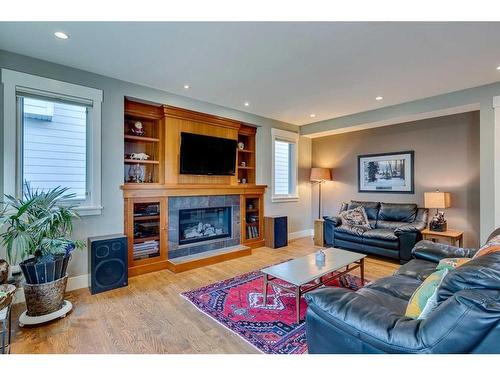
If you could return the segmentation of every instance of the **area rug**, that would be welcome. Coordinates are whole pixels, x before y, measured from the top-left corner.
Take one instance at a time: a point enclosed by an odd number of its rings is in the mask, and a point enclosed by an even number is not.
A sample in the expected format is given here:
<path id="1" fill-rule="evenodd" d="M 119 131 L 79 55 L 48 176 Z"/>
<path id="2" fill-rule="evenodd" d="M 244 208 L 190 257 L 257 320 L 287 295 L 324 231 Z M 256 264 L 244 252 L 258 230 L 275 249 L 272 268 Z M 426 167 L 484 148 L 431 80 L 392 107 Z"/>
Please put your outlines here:
<path id="1" fill-rule="evenodd" d="M 301 323 L 297 325 L 295 311 L 295 295 L 275 285 L 269 285 L 266 307 L 263 303 L 263 274 L 259 271 L 255 271 L 225 280 L 180 294 L 189 301 L 198 309 L 242 338 L 262 352 L 269 354 L 301 354 L 307 352 L 307 346 L 304 320 L 307 305 L 303 297 L 300 310 Z M 330 283 L 327 287 L 342 287 L 356 290 L 361 287 L 361 278 L 347 274 Z"/>

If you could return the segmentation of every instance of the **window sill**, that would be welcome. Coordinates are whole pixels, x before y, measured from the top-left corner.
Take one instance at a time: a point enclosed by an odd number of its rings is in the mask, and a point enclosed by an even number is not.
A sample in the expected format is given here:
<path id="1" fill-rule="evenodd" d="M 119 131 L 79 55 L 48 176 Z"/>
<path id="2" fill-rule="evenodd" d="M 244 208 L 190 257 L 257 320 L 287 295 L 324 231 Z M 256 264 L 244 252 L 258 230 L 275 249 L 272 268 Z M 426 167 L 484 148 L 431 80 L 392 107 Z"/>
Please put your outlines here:
<path id="1" fill-rule="evenodd" d="M 101 206 L 82 206 L 78 207 L 75 207 L 76 212 L 81 216 L 86 216 L 101 215 L 103 207 Z"/>
<path id="2" fill-rule="evenodd" d="M 273 203 L 288 202 L 296 202 L 300 199 L 299 198 L 298 196 L 273 196 L 271 200 Z"/>

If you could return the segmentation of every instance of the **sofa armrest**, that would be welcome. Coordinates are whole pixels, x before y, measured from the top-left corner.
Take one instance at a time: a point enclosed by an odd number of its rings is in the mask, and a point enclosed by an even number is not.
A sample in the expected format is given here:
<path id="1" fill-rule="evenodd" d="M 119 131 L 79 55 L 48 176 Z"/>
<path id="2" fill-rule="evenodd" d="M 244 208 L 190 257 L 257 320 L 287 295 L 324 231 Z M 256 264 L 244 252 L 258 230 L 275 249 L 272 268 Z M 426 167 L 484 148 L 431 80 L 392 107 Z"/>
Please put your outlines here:
<path id="1" fill-rule="evenodd" d="M 420 232 L 424 229 L 426 228 L 427 224 L 426 222 L 420 221 L 413 221 L 415 222 L 408 223 L 399 227 L 397 227 L 394 231 L 395 234 L 398 235 L 405 233 L 412 232 Z"/>
<path id="2" fill-rule="evenodd" d="M 336 216 L 323 216 L 323 218 L 325 221 L 325 225 L 331 225 L 334 227 L 340 226 L 342 223 L 342 221 L 340 217 Z"/>
<path id="3" fill-rule="evenodd" d="M 462 248 L 444 244 L 434 242 L 427 240 L 422 240 L 417 243 L 413 248 L 412 253 L 413 257 L 420 259 L 431 261 L 437 263 L 442 259 L 447 258 L 470 258 L 476 253 L 477 249 L 466 248 Z"/>

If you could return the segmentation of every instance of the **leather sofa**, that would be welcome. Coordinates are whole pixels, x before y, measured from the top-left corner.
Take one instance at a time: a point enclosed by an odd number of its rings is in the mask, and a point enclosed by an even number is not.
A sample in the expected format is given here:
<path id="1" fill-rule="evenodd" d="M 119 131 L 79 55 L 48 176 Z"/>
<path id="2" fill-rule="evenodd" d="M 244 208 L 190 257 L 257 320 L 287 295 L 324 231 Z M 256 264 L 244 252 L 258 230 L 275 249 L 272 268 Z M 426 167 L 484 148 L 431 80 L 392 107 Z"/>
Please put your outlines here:
<path id="1" fill-rule="evenodd" d="M 309 353 L 500 353 L 500 252 L 483 255 L 449 272 L 438 289 L 438 306 L 427 319 L 412 319 L 404 316 L 409 298 L 426 277 L 434 271 L 440 259 L 454 257 L 472 257 L 476 250 L 460 248 L 421 240 L 413 249 L 414 259 L 404 265 L 392 276 L 376 280 L 355 292 L 344 288 L 324 288 L 305 294 L 308 305 L 306 316 L 306 331 Z M 499 229 L 491 235 L 500 234 Z"/>
<path id="2" fill-rule="evenodd" d="M 428 209 L 418 208 L 416 204 L 405 204 L 374 202 L 352 201 L 348 203 L 343 203 L 340 212 L 363 206 L 367 215 L 371 229 L 361 234 L 348 227 L 341 226 L 342 222 L 338 216 L 324 216 L 324 241 L 326 246 L 339 248 L 396 259 L 403 263 L 411 260 L 411 251 L 414 245 L 422 239 L 421 230 L 426 228 L 428 220 Z"/>

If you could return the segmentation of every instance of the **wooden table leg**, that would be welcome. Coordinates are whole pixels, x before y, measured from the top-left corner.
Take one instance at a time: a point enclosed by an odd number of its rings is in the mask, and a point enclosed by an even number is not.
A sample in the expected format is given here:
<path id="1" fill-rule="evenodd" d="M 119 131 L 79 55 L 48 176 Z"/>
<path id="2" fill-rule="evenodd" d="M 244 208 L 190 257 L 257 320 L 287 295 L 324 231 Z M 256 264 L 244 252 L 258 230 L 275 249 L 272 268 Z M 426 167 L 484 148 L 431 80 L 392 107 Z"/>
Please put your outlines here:
<path id="1" fill-rule="evenodd" d="M 264 274 L 264 281 L 263 298 L 263 305 L 266 306 L 267 302 L 267 298 L 268 280 L 268 275 L 266 274 Z"/>
<path id="2" fill-rule="evenodd" d="M 459 247 L 462 248 L 463 248 L 463 235 L 459 237 L 459 242 L 458 240 L 459 244 Z"/>
<path id="3" fill-rule="evenodd" d="M 298 286 L 295 293 L 296 297 L 296 308 L 297 324 L 301 323 L 300 322 L 300 296 L 301 298 L 300 286 Z"/>
<path id="4" fill-rule="evenodd" d="M 365 285 L 364 268 L 364 259 L 363 257 L 360 261 L 360 268 L 361 282 L 363 286 Z"/>

